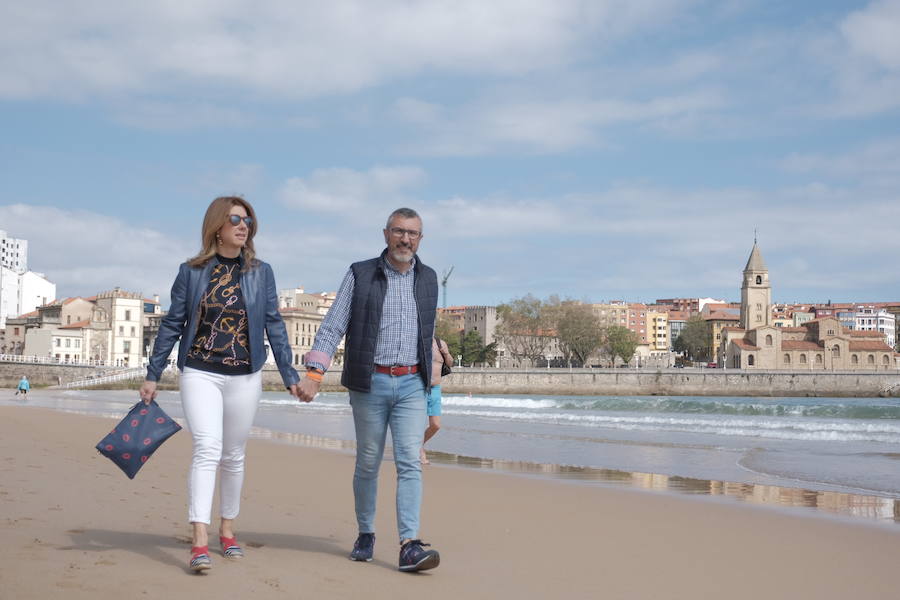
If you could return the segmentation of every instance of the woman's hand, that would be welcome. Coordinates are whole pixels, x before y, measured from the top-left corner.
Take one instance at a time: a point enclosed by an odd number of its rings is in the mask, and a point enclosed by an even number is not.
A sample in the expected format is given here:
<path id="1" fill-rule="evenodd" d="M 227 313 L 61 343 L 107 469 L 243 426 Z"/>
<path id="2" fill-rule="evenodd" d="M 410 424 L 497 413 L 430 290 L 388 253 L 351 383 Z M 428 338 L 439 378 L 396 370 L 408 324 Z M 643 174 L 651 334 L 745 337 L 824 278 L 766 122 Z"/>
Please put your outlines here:
<path id="1" fill-rule="evenodd" d="M 301 401 L 307 403 L 312 401 L 319 391 L 320 386 L 320 382 L 314 380 L 308 377 L 303 377 L 298 386 L 297 398 Z"/>
<path id="2" fill-rule="evenodd" d="M 140 389 L 140 394 L 141 400 L 146 404 L 148 404 L 157 397 L 157 382 L 148 380 L 145 380 Z"/>

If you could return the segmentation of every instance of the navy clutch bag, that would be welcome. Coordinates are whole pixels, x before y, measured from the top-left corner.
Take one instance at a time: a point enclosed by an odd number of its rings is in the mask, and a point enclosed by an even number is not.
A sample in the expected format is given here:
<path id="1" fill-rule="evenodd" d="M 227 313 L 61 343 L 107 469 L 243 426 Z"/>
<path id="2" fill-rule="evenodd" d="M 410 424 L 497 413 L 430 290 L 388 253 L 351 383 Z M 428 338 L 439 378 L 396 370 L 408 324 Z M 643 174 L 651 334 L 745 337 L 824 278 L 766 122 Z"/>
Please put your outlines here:
<path id="1" fill-rule="evenodd" d="M 132 480 L 143 465 L 165 440 L 180 430 L 181 426 L 170 418 L 154 400 L 147 404 L 141 401 L 132 408 L 124 419 L 106 436 L 96 446 L 97 450 L 116 464 Z"/>

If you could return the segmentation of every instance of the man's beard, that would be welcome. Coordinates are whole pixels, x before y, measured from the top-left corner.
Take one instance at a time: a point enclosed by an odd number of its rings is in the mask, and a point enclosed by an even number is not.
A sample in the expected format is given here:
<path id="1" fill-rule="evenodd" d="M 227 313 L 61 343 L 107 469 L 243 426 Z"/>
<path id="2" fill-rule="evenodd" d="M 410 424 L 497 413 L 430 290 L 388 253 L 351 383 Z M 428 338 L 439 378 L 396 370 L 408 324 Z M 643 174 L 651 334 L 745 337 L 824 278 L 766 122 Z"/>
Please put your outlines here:
<path id="1" fill-rule="evenodd" d="M 405 263 L 411 262 L 414 254 L 410 248 L 406 247 L 394 247 L 391 252 L 391 256 L 394 260 L 398 262 Z"/>

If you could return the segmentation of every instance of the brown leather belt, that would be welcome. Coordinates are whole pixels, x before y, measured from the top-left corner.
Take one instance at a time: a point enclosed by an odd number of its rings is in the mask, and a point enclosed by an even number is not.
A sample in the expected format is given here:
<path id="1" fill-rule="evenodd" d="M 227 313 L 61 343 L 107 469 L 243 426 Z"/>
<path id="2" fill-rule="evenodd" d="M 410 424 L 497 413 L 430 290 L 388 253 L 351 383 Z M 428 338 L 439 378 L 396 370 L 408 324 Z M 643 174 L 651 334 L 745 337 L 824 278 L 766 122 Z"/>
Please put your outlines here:
<path id="1" fill-rule="evenodd" d="M 405 366 L 389 366 L 375 365 L 375 371 L 379 373 L 388 374 L 392 376 L 399 376 L 418 373 L 419 365 Z"/>

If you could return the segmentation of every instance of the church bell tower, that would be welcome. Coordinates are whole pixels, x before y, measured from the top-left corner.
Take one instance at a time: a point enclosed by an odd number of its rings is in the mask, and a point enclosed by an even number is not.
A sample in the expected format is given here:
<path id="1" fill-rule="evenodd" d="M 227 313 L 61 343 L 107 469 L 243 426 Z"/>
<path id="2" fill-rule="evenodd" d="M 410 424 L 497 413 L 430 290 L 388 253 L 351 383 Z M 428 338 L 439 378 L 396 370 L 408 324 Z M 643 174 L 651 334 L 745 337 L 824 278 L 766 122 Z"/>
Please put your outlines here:
<path id="1" fill-rule="evenodd" d="M 743 272 L 743 280 L 741 292 L 740 326 L 747 330 L 772 324 L 771 307 L 771 289 L 768 270 L 763 260 L 755 239 L 750 256 Z"/>

